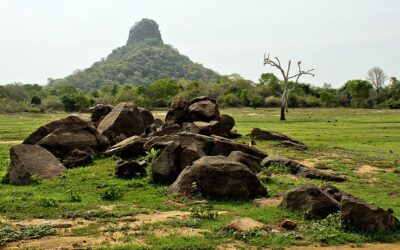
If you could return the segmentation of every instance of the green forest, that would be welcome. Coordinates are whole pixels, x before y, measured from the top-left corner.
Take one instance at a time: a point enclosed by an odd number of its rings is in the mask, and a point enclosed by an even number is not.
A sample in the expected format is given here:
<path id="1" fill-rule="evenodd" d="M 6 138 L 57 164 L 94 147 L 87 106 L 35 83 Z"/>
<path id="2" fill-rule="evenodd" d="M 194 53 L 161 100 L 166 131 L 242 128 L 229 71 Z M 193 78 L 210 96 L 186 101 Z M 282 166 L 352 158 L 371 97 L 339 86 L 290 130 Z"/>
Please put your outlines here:
<path id="1" fill-rule="evenodd" d="M 69 83 L 63 83 L 46 85 L 14 83 L 0 86 L 0 112 L 14 112 L 18 111 L 33 112 L 63 111 L 72 112 L 84 112 L 97 103 L 114 104 L 121 102 L 133 102 L 138 106 L 150 108 L 161 107 L 167 107 L 174 98 L 179 97 L 189 99 L 203 95 L 209 96 L 216 99 L 221 106 L 228 107 L 279 107 L 281 102 L 282 83 L 273 73 L 266 73 L 261 75 L 258 83 L 247 80 L 238 75 L 220 76 L 217 80 L 210 82 L 165 79 L 154 81 L 148 85 L 142 85 L 110 83 L 105 84 L 99 88 L 88 90 L 78 88 Z M 389 108 L 396 109 L 400 108 L 400 81 L 392 76 L 390 83 L 379 88 L 374 87 L 369 81 L 360 79 L 346 81 L 341 88 L 334 88 L 329 84 L 319 87 L 305 83 L 297 83 L 287 99 L 289 108 L 306 107 L 340 107 L 363 108 Z"/>

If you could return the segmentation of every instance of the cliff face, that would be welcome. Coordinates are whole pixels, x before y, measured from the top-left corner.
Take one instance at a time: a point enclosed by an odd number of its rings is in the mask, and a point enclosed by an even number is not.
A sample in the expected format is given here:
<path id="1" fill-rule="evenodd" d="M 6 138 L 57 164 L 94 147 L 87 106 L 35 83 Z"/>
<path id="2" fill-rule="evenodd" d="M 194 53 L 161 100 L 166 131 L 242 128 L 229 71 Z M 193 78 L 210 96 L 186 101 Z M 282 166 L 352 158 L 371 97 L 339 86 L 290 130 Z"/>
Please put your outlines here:
<path id="1" fill-rule="evenodd" d="M 127 41 L 126 45 L 136 45 L 144 43 L 158 44 L 162 46 L 163 42 L 160 31 L 159 30 L 158 25 L 154 20 L 148 19 L 142 19 L 142 20 L 138 22 L 130 29 L 128 41 Z"/>

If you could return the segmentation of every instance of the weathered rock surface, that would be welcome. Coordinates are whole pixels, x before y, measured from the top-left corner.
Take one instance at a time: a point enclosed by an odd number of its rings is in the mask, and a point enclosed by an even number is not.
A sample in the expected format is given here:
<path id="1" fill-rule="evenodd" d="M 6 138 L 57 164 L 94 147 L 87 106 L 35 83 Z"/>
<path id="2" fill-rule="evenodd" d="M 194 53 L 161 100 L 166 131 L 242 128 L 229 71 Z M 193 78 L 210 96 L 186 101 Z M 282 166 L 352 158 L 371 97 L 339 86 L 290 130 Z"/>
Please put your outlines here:
<path id="1" fill-rule="evenodd" d="M 137 136 L 132 136 L 112 146 L 105 152 L 105 156 L 110 156 L 115 155 L 120 157 L 123 159 L 127 159 L 134 158 L 136 157 L 145 155 L 145 151 L 143 147 L 146 142 L 149 139 Z"/>
<path id="2" fill-rule="evenodd" d="M 168 144 L 152 165 L 152 177 L 155 182 L 159 182 L 172 183 L 176 179 L 180 172 L 179 152 L 180 148 L 180 143 L 176 142 L 172 142 Z"/>
<path id="3" fill-rule="evenodd" d="M 222 126 L 224 127 L 225 131 L 229 131 L 232 130 L 235 125 L 235 121 L 233 117 L 229 115 L 225 114 L 221 114 L 223 115 L 220 115 L 220 120 L 219 120 Z"/>
<path id="4" fill-rule="evenodd" d="M 200 121 L 209 122 L 213 120 L 219 120 L 219 111 L 218 106 L 215 100 L 209 97 L 205 96 L 201 96 L 193 99 L 190 101 L 190 105 L 188 109 L 189 111 L 190 117 L 192 121 Z"/>
<path id="5" fill-rule="evenodd" d="M 284 140 L 282 141 L 277 145 L 284 147 L 290 148 L 298 150 L 302 150 L 303 151 L 309 149 L 304 144 L 300 143 L 293 142 L 293 141 Z"/>
<path id="6" fill-rule="evenodd" d="M 170 193 L 175 193 L 184 196 L 191 196 L 194 192 L 192 184 L 195 182 L 203 196 L 208 196 L 214 199 L 221 200 L 225 199 L 240 200 L 247 200 L 258 197 L 267 196 L 267 191 L 262 185 L 254 173 L 250 171 L 248 167 L 240 163 L 232 161 L 223 156 L 205 156 L 194 162 L 192 166 L 186 167 L 180 174 L 174 183 L 170 186 Z"/>
<path id="7" fill-rule="evenodd" d="M 157 129 L 159 129 L 163 127 L 164 123 L 161 119 L 157 118 L 155 119 L 154 120 L 154 124 Z"/>
<path id="8" fill-rule="evenodd" d="M 47 149 L 57 157 L 63 159 L 72 151 L 75 150 L 85 151 L 93 154 L 104 151 L 108 147 L 109 143 L 108 139 L 99 133 L 95 127 L 89 122 L 82 119 L 77 116 L 68 116 L 68 117 L 52 122 L 41 127 L 26 138 L 23 144 L 37 144 Z"/>
<path id="9" fill-rule="evenodd" d="M 90 107 L 91 113 L 91 121 L 94 125 L 96 128 L 100 122 L 104 119 L 104 117 L 112 111 L 113 107 L 112 105 L 104 104 L 98 104 L 91 108 Z"/>
<path id="10" fill-rule="evenodd" d="M 63 160 L 63 165 L 68 168 L 70 168 L 82 166 L 89 164 L 91 161 L 92 163 L 93 156 L 92 154 L 88 152 L 75 149 L 68 153 Z"/>
<path id="11" fill-rule="evenodd" d="M 118 164 L 115 170 L 115 175 L 120 178 L 124 178 L 129 179 L 139 176 L 143 176 L 146 175 L 146 162 L 142 162 L 130 161 L 128 162 L 122 162 Z"/>
<path id="12" fill-rule="evenodd" d="M 120 103 L 102 120 L 98 126 L 99 132 L 106 136 L 110 140 L 111 144 L 115 144 L 125 139 L 134 135 L 140 135 L 144 133 L 146 127 L 150 125 L 154 122 L 154 118 L 150 112 L 139 108 L 131 104 L 127 103 Z"/>
<path id="13" fill-rule="evenodd" d="M 197 127 L 194 123 L 188 122 L 184 122 L 182 125 L 182 132 L 187 132 L 195 134 L 200 134 L 200 132 L 201 132 L 199 127 Z"/>
<path id="14" fill-rule="evenodd" d="M 252 133 L 251 131 L 251 136 L 256 139 L 260 140 L 264 140 L 283 141 L 290 141 L 299 144 L 303 144 L 303 143 L 288 136 L 282 133 L 281 133 L 274 131 L 265 130 L 258 128 L 253 128 Z"/>
<path id="15" fill-rule="evenodd" d="M 217 135 L 229 138 L 236 138 L 241 135 L 231 131 L 235 123 L 234 119 L 228 115 L 220 115 L 220 114 L 217 102 L 213 99 L 206 96 L 202 96 L 193 99 L 189 102 L 181 99 L 177 99 L 173 101 L 166 117 L 164 127 L 167 127 L 176 124 L 180 125 L 183 131 L 193 133 L 207 135 Z"/>
<path id="16" fill-rule="evenodd" d="M 244 153 L 241 151 L 232 151 L 227 158 L 233 161 L 239 162 L 247 166 L 253 173 L 257 174 L 261 171 L 260 164 L 260 159 L 251 155 Z"/>
<path id="17" fill-rule="evenodd" d="M 378 233 L 397 229 L 400 225 L 399 220 L 392 215 L 393 211 L 389 210 L 385 211 L 385 210 L 376 206 L 368 204 L 356 198 L 349 196 L 343 196 L 342 200 L 341 213 L 341 218 L 343 222 L 359 229 L 363 231 Z"/>
<path id="18" fill-rule="evenodd" d="M 192 163 L 195 161 L 206 155 L 206 154 L 201 147 L 200 149 L 197 144 L 193 144 L 189 145 L 181 146 L 179 160 L 180 167 L 180 171 L 193 164 Z"/>
<path id="19" fill-rule="evenodd" d="M 181 125 L 185 122 L 190 121 L 189 113 L 188 111 L 189 105 L 190 105 L 188 101 L 179 98 L 174 100 L 173 101 L 170 107 L 165 119 L 165 123 L 164 126 L 170 126 L 176 124 Z"/>
<path id="20" fill-rule="evenodd" d="M 284 197 L 280 206 L 286 209 L 304 213 L 308 219 L 322 219 L 332 213 L 338 212 L 340 209 L 340 203 L 325 193 L 319 188 L 312 184 L 307 184 L 299 188 L 293 189 L 286 193 Z"/>
<path id="21" fill-rule="evenodd" d="M 242 217 L 234 220 L 225 225 L 223 229 L 228 231 L 245 232 L 258 229 L 262 229 L 266 227 L 264 224 L 251 218 L 246 217 Z"/>
<path id="22" fill-rule="evenodd" d="M 268 156 L 261 161 L 261 165 L 268 167 L 274 164 L 279 164 L 283 165 L 287 167 L 290 174 L 296 175 L 311 179 L 319 179 L 328 181 L 332 181 L 341 182 L 346 180 L 346 178 L 341 176 L 335 175 L 336 174 L 325 173 L 319 170 L 309 168 L 298 162 L 284 157 L 278 156 Z"/>
<path id="23" fill-rule="evenodd" d="M 36 176 L 43 179 L 50 179 L 56 177 L 62 176 L 65 170 L 64 166 L 48 151 L 42 147 L 37 145 L 20 144 L 15 146 L 11 147 L 10 152 L 10 164 L 8 168 L 6 178 L 5 176 L 5 181 L 11 183 L 11 184 L 24 185 L 32 183 L 32 177 Z"/>
<path id="24" fill-rule="evenodd" d="M 158 137 L 152 138 L 144 145 L 144 149 L 148 150 L 159 145 L 166 145 L 173 141 L 179 142 L 182 148 L 191 145 L 196 145 L 197 148 L 202 150 L 206 155 L 220 155 L 227 156 L 233 151 L 241 151 L 245 153 L 260 159 L 264 159 L 267 155 L 263 152 L 257 149 L 244 144 L 239 143 L 231 141 L 221 137 L 209 136 L 202 135 L 184 132 L 173 135 L 169 135 Z"/>
<path id="25" fill-rule="evenodd" d="M 149 137 L 160 136 L 174 134 L 181 132 L 181 127 L 177 124 L 176 124 L 166 127 L 163 128 L 148 135 Z"/>

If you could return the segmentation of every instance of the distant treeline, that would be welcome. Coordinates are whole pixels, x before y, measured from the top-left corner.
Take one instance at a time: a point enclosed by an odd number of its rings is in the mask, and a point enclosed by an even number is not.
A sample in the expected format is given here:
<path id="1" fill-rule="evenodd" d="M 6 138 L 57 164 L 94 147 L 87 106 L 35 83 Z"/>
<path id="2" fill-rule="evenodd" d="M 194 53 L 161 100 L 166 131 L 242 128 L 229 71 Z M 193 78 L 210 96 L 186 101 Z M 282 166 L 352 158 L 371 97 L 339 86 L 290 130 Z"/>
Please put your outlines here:
<path id="1" fill-rule="evenodd" d="M 115 104 L 122 102 L 133 102 L 138 106 L 150 108 L 159 107 L 167 107 L 174 98 L 179 97 L 189 99 L 199 96 L 205 95 L 216 99 L 221 106 L 228 107 L 279 107 L 282 90 L 282 83 L 273 73 L 266 73 L 261 76 L 258 83 L 254 83 L 241 77 L 237 74 L 220 77 L 217 81 L 209 83 L 194 81 L 179 81 L 167 79 L 155 81 L 149 85 L 135 85 L 108 83 L 99 88 L 85 92 L 68 83 L 43 86 L 35 84 L 24 84 L 16 83 L 4 85 L 0 85 L 0 112 L 35 112 L 58 111 L 76 112 L 87 111 L 89 107 L 98 103 Z M 302 83 L 294 85 L 289 95 L 288 106 L 292 108 L 303 107 L 341 107 L 364 108 L 389 108 L 396 109 L 400 108 L 400 82 L 393 76 L 389 83 L 376 90 L 371 83 L 365 80 L 351 80 L 347 82 L 340 88 L 334 88 L 330 85 L 325 83 L 323 87 L 316 87 L 309 84 Z"/>

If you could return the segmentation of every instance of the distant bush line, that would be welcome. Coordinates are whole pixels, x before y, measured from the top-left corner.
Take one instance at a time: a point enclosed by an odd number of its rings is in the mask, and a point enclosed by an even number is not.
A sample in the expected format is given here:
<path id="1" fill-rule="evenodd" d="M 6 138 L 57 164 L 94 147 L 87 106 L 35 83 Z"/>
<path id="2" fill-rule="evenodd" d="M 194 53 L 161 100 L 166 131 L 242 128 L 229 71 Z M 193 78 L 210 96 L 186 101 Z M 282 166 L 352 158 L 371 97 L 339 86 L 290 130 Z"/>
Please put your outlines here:
<path id="1" fill-rule="evenodd" d="M 166 79 L 155 81 L 149 85 L 140 85 L 109 83 L 104 84 L 100 88 L 84 91 L 68 83 L 42 86 L 37 84 L 28 84 L 14 83 L 0 86 L 0 112 L 47 112 L 55 111 L 78 112 L 88 111 L 89 107 L 98 103 L 115 104 L 122 102 L 133 102 L 138 106 L 150 108 L 163 107 L 168 107 L 172 100 L 177 97 L 188 99 L 204 95 L 215 98 L 222 107 L 279 107 L 282 88 L 282 82 L 272 73 L 261 74 L 258 84 L 254 83 L 241 77 L 237 74 L 220 77 L 217 81 L 208 83 L 193 81 L 181 81 Z M 367 80 L 351 80 L 347 82 L 340 88 L 334 88 L 330 85 L 325 83 L 323 87 L 317 87 L 310 84 L 300 83 L 292 87 L 289 97 L 288 106 L 292 108 L 323 107 L 379 108 L 400 109 L 400 82 L 392 76 L 389 83 L 377 91 Z"/>

